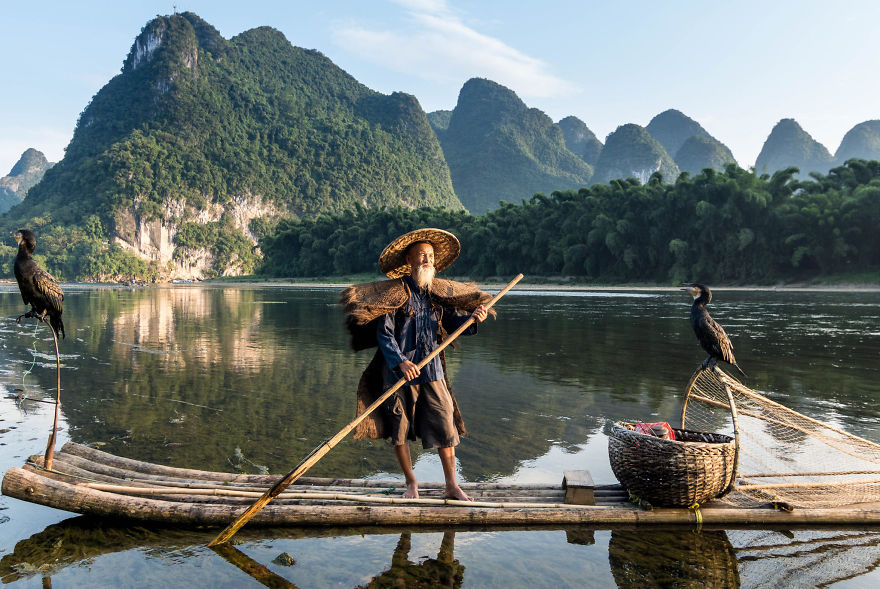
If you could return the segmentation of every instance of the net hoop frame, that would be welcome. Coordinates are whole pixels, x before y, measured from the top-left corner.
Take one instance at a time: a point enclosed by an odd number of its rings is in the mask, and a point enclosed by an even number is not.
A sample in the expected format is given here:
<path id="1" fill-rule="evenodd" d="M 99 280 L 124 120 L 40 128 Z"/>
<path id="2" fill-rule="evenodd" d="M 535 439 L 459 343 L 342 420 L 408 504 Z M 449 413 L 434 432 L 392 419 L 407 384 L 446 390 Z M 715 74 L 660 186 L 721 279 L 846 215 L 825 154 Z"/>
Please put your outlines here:
<path id="1" fill-rule="evenodd" d="M 694 386 L 698 378 L 704 371 L 711 370 L 716 376 L 722 384 L 726 393 L 728 399 L 730 412 L 733 425 L 735 446 L 734 455 L 733 474 L 729 485 L 723 492 L 721 496 L 727 495 L 734 490 L 738 476 L 739 459 L 740 451 L 740 432 L 738 420 L 738 415 L 732 391 L 728 385 L 725 374 L 719 370 L 713 365 L 711 368 L 701 365 L 694 372 L 687 386 L 682 408 L 680 424 L 681 429 L 685 429 L 686 414 L 688 403 Z"/>

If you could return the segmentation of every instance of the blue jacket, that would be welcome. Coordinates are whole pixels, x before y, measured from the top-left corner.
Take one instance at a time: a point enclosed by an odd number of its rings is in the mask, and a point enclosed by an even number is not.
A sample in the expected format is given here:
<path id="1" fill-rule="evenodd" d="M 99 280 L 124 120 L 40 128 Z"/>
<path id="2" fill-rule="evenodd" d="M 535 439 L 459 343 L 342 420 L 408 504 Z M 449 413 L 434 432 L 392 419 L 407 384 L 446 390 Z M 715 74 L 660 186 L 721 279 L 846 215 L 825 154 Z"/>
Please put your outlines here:
<path id="1" fill-rule="evenodd" d="M 458 315 L 454 310 L 431 301 L 429 294 L 418 287 L 410 276 L 404 278 L 410 293 L 409 301 L 402 311 L 387 314 L 377 322 L 377 331 L 376 335 L 379 349 L 384 357 L 383 376 L 384 386 L 386 390 L 396 383 L 403 375 L 397 368 L 405 359 L 417 364 L 432 352 L 439 345 L 438 331 L 441 323 L 447 334 L 453 332 L 468 320 L 471 315 Z M 439 355 L 421 369 L 419 377 L 406 383 L 412 385 L 445 379 Z M 471 335 L 478 331 L 475 323 L 462 334 Z"/>

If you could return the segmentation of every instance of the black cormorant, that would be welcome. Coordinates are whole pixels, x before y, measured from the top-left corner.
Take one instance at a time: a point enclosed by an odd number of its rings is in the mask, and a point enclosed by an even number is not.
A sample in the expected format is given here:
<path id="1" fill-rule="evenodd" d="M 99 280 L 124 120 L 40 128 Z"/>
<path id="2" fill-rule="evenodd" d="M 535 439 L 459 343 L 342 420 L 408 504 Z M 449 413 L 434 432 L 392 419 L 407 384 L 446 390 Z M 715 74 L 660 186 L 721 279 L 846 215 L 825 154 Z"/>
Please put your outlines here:
<path id="1" fill-rule="evenodd" d="M 737 364 L 733 352 L 733 346 L 728 336 L 722 327 L 710 316 L 705 307 L 712 299 L 712 294 L 709 288 L 699 283 L 689 283 L 683 289 L 693 296 L 694 300 L 691 309 L 690 321 L 693 329 L 702 347 L 709 355 L 703 363 L 701 368 L 714 367 L 718 360 L 722 360 L 734 366 L 743 376 L 747 376 Z"/>
<path id="2" fill-rule="evenodd" d="M 28 230 L 21 229 L 14 235 L 19 246 L 14 265 L 14 272 L 24 303 L 31 305 L 31 310 L 23 317 L 34 317 L 44 322 L 48 315 L 48 321 L 55 332 L 64 338 L 65 334 L 61 316 L 63 312 L 62 306 L 63 292 L 53 276 L 37 265 L 32 256 L 36 245 L 36 239 L 33 233 Z"/>

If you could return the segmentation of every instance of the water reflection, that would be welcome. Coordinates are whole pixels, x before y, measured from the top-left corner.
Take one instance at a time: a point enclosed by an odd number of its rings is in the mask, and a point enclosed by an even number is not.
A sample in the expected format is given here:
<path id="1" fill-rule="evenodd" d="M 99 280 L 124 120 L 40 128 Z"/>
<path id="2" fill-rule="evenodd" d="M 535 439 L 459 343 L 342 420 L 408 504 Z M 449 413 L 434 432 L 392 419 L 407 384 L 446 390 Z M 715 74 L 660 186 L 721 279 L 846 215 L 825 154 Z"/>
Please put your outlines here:
<path id="1" fill-rule="evenodd" d="M 284 472 L 354 418 L 354 387 L 371 353 L 350 353 L 334 289 L 192 288 L 68 290 L 65 303 L 69 337 L 62 342 L 65 436 L 119 455 L 174 466 L 212 470 Z M 687 322 L 690 298 L 675 292 L 603 293 L 599 296 L 509 295 L 498 305 L 499 320 L 489 322 L 448 356 L 449 373 L 470 432 L 458 449 L 462 479 L 559 482 L 564 469 L 590 469 L 598 483 L 612 482 L 603 427 L 611 419 L 678 420 L 685 384 L 703 357 Z M 464 567 L 463 585 L 506 585 L 513 576 L 549 579 L 546 584 L 611 583 L 618 578 L 698 578 L 704 583 L 787 584 L 795 567 L 814 570 L 818 584 L 840 578 L 829 562 L 848 575 L 863 575 L 877 568 L 877 532 L 856 536 L 833 532 L 813 538 L 805 532 L 764 536 L 742 531 L 568 530 L 552 532 L 457 532 L 455 562 Z M 880 440 L 880 293 L 749 293 L 718 290 L 712 313 L 729 331 L 751 387 L 792 408 L 872 440 Z M 200 545 L 216 534 L 167 530 L 157 533 L 137 527 L 82 529 L 62 525 L 18 542 L 0 540 L 0 574 L 4 580 L 52 574 L 55 566 L 82 565 L 77 580 L 100 583 L 98 574 L 81 571 L 116 552 L 120 569 L 141 567 L 145 558 L 174 559 L 174 576 L 198 582 L 242 571 Z M 280 543 L 295 543 L 304 554 L 324 536 L 343 574 L 321 573 L 329 585 L 367 585 L 385 572 L 440 559 L 441 531 L 409 530 L 409 551 L 403 533 L 374 539 L 375 528 L 361 538 L 340 530 L 277 534 Z M 18 388 L 28 397 L 54 399 L 54 361 L 46 331 L 14 324 L 21 299 L 12 289 L 0 293 L 0 376 L 7 390 Z M 386 477 L 399 469 L 390 447 L 382 443 L 347 441 L 341 443 L 309 472 L 317 476 Z M 272 564 L 282 545 L 267 549 L 265 535 L 244 537 L 240 552 L 293 584 L 310 559 L 297 556 L 297 565 L 283 570 Z M 424 481 L 442 477 L 435 455 L 414 448 L 417 473 Z M 15 463 L 43 448 L 43 433 L 14 447 Z M 48 407 L 26 401 L 16 419 L 30 422 L 42 417 Z M 0 513 L 0 537 L 21 514 L 14 503 Z M 550 563 L 536 573 L 530 560 Z M 1 415 L 0 429 L 13 423 L 9 415 Z M 343 568 L 339 547 L 351 552 Z M 357 550 L 369 546 L 369 560 Z M 0 445 L 12 435 L 0 433 Z"/>
<path id="2" fill-rule="evenodd" d="M 104 444 L 103 449 L 130 457 L 174 465 L 219 470 L 246 463 L 234 458 L 240 454 L 274 472 L 284 472 L 323 440 L 333 435 L 354 416 L 353 389 L 371 352 L 350 353 L 333 290 L 191 288 L 71 292 L 66 303 L 76 340 L 64 342 L 64 413 L 75 441 Z M 480 334 L 449 354 L 450 373 L 470 434 L 458 452 L 464 477 L 473 480 L 513 475 L 524 461 L 534 460 L 557 447 L 575 452 L 596 435 L 606 420 L 678 417 L 685 382 L 702 356 L 687 325 L 688 303 L 676 292 L 573 296 L 509 295 L 499 307 L 500 319 L 483 326 Z M 768 300 L 768 296 L 722 291 L 714 312 L 728 327 L 737 346 L 737 356 L 750 375 L 748 384 L 803 413 L 841 424 L 862 437 L 880 438 L 875 399 L 880 393 L 877 358 L 880 339 L 850 329 L 819 339 L 809 327 L 812 315 L 834 316 L 838 325 L 853 323 L 880 334 L 880 295 L 861 295 L 858 308 L 827 295 L 808 294 L 795 301 Z M 318 465 L 319 473 L 357 477 L 397 470 L 390 451 L 381 444 L 347 441 Z M 34 343 L 32 327 L 0 331 L 13 382 L 33 360 L 26 352 Z M 36 370 L 26 379 L 49 397 L 54 383 L 48 370 Z M 0 295 L 6 308 L 15 308 L 13 292 Z"/>
<path id="3" fill-rule="evenodd" d="M 556 586 L 561 582 L 587 586 L 648 587 L 801 587 L 824 586 L 872 573 L 880 564 L 880 530 L 874 528 L 846 530 L 801 529 L 787 530 L 656 528 L 597 529 L 579 526 L 552 533 L 507 528 L 448 531 L 420 528 L 326 528 L 242 530 L 235 545 L 224 546 L 211 558 L 212 551 L 204 547 L 215 532 L 148 527 L 124 527 L 82 516 L 51 526 L 16 545 L 13 552 L 0 557 L 0 583 L 10 584 L 35 578 L 72 583 L 88 579 L 90 574 L 105 575 L 125 556 L 128 562 L 144 557 L 158 559 L 153 568 L 176 561 L 195 560 L 203 574 L 231 585 L 242 585 L 243 574 L 266 587 L 313 586 L 319 578 L 341 587 L 443 587 L 484 586 L 493 582 L 510 584 L 509 574 L 523 580 L 520 566 L 527 567 L 531 587 Z M 339 576 L 337 569 L 355 554 L 366 570 Z M 525 553 L 502 556 L 509 547 L 502 540 L 519 534 L 519 544 L 528 547 Z M 610 573 L 607 583 L 597 565 L 605 552 Z M 573 570 L 567 575 L 551 555 L 559 552 Z M 332 540 L 333 557 L 328 558 L 327 545 L 311 547 L 304 542 Z M 167 580 L 173 571 L 156 572 L 153 580 Z M 575 562 L 588 563 L 585 571 L 573 566 Z M 456 556 L 456 540 L 463 538 L 463 543 Z M 509 558 L 527 560 L 507 564 Z M 367 542 L 367 538 L 379 538 L 382 542 Z"/>
<path id="4" fill-rule="evenodd" d="M 740 584 L 736 553 L 724 530 L 705 530 L 697 531 L 686 528 L 666 531 L 644 530 L 612 530 L 608 548 L 609 564 L 617 587 L 648 587 L 739 588 Z"/>
<path id="5" fill-rule="evenodd" d="M 272 571 L 267 567 L 254 560 L 239 550 L 233 545 L 227 543 L 213 546 L 210 548 L 227 561 L 237 567 L 258 582 L 266 587 L 282 589 L 296 589 L 297 586 Z"/>
<path id="6" fill-rule="evenodd" d="M 411 542 L 411 533 L 407 531 L 402 533 L 392 556 L 390 568 L 373 578 L 366 584 L 358 588 L 380 589 L 405 587 L 410 588 L 428 588 L 437 587 L 453 589 L 461 587 L 465 568 L 459 561 L 454 559 L 454 547 L 455 531 L 447 531 L 443 533 L 442 541 L 436 558 L 427 558 L 417 563 L 410 560 Z"/>

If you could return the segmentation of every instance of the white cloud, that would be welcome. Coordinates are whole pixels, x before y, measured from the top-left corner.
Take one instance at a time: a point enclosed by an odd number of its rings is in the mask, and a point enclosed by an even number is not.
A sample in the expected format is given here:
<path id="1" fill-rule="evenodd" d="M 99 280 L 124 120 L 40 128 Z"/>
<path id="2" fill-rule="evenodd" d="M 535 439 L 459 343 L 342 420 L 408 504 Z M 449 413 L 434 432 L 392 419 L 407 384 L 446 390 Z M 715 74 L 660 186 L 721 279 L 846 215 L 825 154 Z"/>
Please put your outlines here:
<path id="1" fill-rule="evenodd" d="M 549 98 L 563 96 L 577 91 L 574 85 L 552 74 L 546 63 L 523 53 L 497 39 L 474 30 L 452 11 L 444 0 L 390 0 L 406 10 L 405 25 L 380 30 L 355 23 L 341 26 L 333 32 L 333 40 L 340 47 L 374 63 L 401 73 L 441 83 L 459 85 L 471 77 L 485 77 L 509 87 L 522 96 L 534 98 Z"/>

